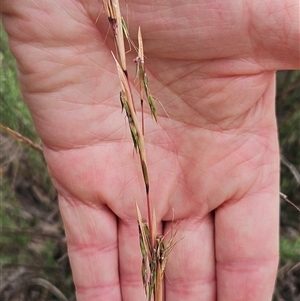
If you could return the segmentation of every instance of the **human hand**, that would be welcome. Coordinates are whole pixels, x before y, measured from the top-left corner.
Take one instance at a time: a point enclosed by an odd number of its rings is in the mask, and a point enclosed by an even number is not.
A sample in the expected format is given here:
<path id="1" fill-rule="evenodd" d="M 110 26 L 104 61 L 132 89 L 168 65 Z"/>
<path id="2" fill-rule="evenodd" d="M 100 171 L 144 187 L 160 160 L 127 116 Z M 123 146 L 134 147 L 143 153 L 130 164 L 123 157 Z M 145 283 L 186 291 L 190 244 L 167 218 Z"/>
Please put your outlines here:
<path id="1" fill-rule="evenodd" d="M 171 252 L 166 270 L 165 300 L 270 300 L 275 280 L 278 257 L 278 231 L 279 155 L 274 106 L 274 70 L 299 67 L 297 1 L 286 0 L 257 2 L 190 1 L 128 2 L 128 24 L 133 38 L 140 24 L 143 34 L 147 72 L 152 92 L 165 108 L 158 103 L 158 125 L 146 115 L 146 143 L 150 181 L 150 197 L 156 212 L 159 231 L 166 234 L 172 226 L 173 212 L 178 230 L 177 239 L 183 238 Z M 110 52 L 115 47 L 106 36 L 109 26 L 100 1 L 2 1 L 3 21 L 10 38 L 11 48 L 18 62 L 22 92 L 31 110 L 37 130 L 44 143 L 44 152 L 54 184 L 58 190 L 61 213 L 63 218 L 78 301 L 109 300 L 145 300 L 140 270 L 141 261 L 139 248 L 135 199 L 145 215 L 143 178 L 124 116 L 121 112 L 118 98 L 120 88 L 115 65 Z M 127 6 L 123 5 L 123 15 L 127 17 Z M 132 76 L 133 89 L 136 96 L 134 76 Z M 128 56 L 136 57 L 133 51 Z"/>

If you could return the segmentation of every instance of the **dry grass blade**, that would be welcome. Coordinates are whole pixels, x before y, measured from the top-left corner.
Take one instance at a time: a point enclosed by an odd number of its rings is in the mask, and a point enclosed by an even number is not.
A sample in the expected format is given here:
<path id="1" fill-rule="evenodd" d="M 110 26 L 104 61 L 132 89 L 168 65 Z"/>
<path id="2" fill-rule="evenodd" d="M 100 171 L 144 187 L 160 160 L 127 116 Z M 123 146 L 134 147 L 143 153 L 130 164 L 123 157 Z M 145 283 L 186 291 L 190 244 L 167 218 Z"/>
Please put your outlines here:
<path id="1" fill-rule="evenodd" d="M 284 200 L 291 205 L 300 212 L 300 208 L 296 206 L 293 202 L 289 200 L 287 196 L 281 192 L 280 193 L 280 197 Z"/>
<path id="2" fill-rule="evenodd" d="M 115 10 L 113 8 L 112 1 L 110 0 L 103 0 L 103 5 L 109 20 L 110 24 L 114 25 L 114 23 L 115 21 L 116 23 L 116 17 Z M 114 28 L 114 27 L 113 25 L 113 30 Z"/>
<path id="3" fill-rule="evenodd" d="M 298 186 L 299 184 L 300 186 L 300 174 L 296 167 L 288 161 L 286 157 L 281 154 L 280 157 L 280 159 L 281 163 L 287 167 L 293 175 L 295 180 L 296 180 Z"/>
<path id="4" fill-rule="evenodd" d="M 154 247 L 155 242 L 157 234 L 156 218 L 156 214 L 154 209 L 153 208 L 151 220 L 152 230 L 150 234 L 151 234 L 150 239 L 151 237 L 151 246 Z"/>
<path id="5" fill-rule="evenodd" d="M 8 134 L 20 142 L 42 153 L 43 153 L 43 147 L 38 144 L 29 139 L 30 138 L 25 137 L 18 132 L 13 130 L 10 128 L 0 123 L 0 129 Z"/>
<path id="6" fill-rule="evenodd" d="M 122 19 L 120 11 L 119 2 L 118 0 L 112 0 L 114 9 L 115 9 L 116 17 L 117 19 L 116 38 L 118 49 L 119 54 L 120 58 L 120 61 L 122 68 L 126 75 L 127 75 L 126 58 L 125 46 L 124 41 L 123 32 Z"/>
<path id="7" fill-rule="evenodd" d="M 48 281 L 44 279 L 40 278 L 32 278 L 30 281 L 32 285 L 36 285 L 41 286 L 48 290 L 49 291 L 54 295 L 61 301 L 68 301 L 68 300 L 60 290 Z"/>
<path id="8" fill-rule="evenodd" d="M 127 75 L 126 58 L 125 46 L 124 41 L 123 33 L 122 18 L 120 11 L 119 1 L 117 0 L 102 0 L 110 24 L 113 30 L 115 39 L 116 41 L 118 56 L 120 60 L 120 64 L 124 73 Z"/>

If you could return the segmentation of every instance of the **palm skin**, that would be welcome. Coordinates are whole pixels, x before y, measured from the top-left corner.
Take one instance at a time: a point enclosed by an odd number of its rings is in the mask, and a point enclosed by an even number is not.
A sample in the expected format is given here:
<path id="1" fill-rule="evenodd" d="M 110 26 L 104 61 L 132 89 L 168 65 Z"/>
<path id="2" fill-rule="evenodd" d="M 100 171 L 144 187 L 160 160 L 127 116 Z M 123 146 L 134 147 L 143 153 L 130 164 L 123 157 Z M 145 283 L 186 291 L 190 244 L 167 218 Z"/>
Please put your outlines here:
<path id="1" fill-rule="evenodd" d="M 203 300 L 208 301 L 271 300 L 278 259 L 278 231 L 279 155 L 274 105 L 274 70 L 299 67 L 297 12 L 298 1 L 265 1 L 261 3 L 210 1 L 128 1 L 130 33 L 134 37 L 140 24 L 143 32 L 147 71 L 152 91 L 164 108 L 158 103 L 158 125 L 153 120 L 146 109 L 146 142 L 150 180 L 150 197 L 156 212 L 159 231 L 168 235 L 172 226 L 173 214 L 178 230 L 176 237 L 180 240 L 170 255 L 166 271 L 165 300 Z M 21 89 L 30 108 L 37 130 L 44 143 L 44 151 L 52 179 L 59 193 L 59 202 L 65 228 L 78 301 L 110 300 L 114 301 L 145 300 L 140 271 L 141 264 L 135 206 L 136 200 L 146 217 L 145 193 L 138 157 L 134 150 L 127 123 L 121 111 L 118 97 L 120 88 L 115 65 L 110 52 L 114 47 L 110 36 L 106 38 L 108 23 L 100 1 L 2 1 L 3 22 L 10 38 L 10 46 L 18 62 Z M 131 72 L 133 94 L 137 95 L 133 66 Z M 122 10 L 126 16 L 127 6 L 123 4 Z"/>

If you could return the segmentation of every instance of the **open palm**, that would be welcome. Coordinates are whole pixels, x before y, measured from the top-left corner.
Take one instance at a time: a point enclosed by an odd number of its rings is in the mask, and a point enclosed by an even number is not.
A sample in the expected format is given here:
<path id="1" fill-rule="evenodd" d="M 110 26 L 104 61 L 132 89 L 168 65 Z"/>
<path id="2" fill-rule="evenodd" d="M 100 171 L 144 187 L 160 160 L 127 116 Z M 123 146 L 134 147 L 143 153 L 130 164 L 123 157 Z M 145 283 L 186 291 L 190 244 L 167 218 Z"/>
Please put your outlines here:
<path id="1" fill-rule="evenodd" d="M 297 0 L 255 2 L 239 1 L 139 1 L 123 2 L 122 11 L 128 22 L 131 36 L 136 37 L 138 26 L 142 28 L 145 49 L 147 74 L 152 92 L 157 97 L 158 125 L 151 117 L 147 108 L 145 117 L 146 133 L 145 137 L 150 180 L 150 198 L 155 209 L 160 233 L 168 234 L 174 220 L 178 229 L 177 239 L 182 239 L 171 253 L 166 270 L 165 297 L 166 301 L 215 300 L 271 300 L 278 258 L 278 185 L 279 171 L 278 146 L 274 104 L 274 78 L 276 69 L 295 68 L 299 62 L 297 25 L 289 20 L 297 21 Z M 61 212 L 64 221 L 78 301 L 126 301 L 145 300 L 140 271 L 141 259 L 139 249 L 135 200 L 146 216 L 144 185 L 138 157 L 135 152 L 126 120 L 121 111 L 119 100 L 120 86 L 111 52 L 115 49 L 105 14 L 101 13 L 102 5 L 99 0 L 22 1 L 2 1 L 3 21 L 10 38 L 10 44 L 18 63 L 22 91 L 31 111 L 37 130 L 44 143 L 44 152 L 54 184 L 58 190 Z M 138 97 L 132 61 L 131 74 L 133 94 Z M 135 56 L 133 49 L 129 54 L 129 65 Z"/>

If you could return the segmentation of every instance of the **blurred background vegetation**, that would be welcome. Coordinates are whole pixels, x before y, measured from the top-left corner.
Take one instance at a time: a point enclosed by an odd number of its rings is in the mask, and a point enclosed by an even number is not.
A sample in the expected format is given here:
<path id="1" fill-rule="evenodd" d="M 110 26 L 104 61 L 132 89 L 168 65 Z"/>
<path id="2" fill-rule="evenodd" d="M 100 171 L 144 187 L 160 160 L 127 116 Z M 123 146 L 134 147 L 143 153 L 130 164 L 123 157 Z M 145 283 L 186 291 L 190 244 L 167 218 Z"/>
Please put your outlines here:
<path id="1" fill-rule="evenodd" d="M 0 131 L 0 204 L 0 300 L 7 301 L 75 301 L 74 288 L 67 253 L 66 243 L 62 224 L 58 209 L 56 192 L 51 183 L 42 153 L 19 142 L 5 132 L 2 127 Z M 300 177 L 299 173 L 300 167 L 300 71 L 282 71 L 277 73 L 277 113 L 281 152 L 281 190 L 296 206 L 300 207 Z M 299 213 L 291 204 L 281 199 L 281 230 L 280 245 L 281 259 L 273 301 L 293 301 L 300 300 L 300 226 Z M 40 141 L 34 129 L 29 112 L 20 93 L 17 80 L 15 62 L 8 48 L 6 35 L 1 26 L 0 37 L 0 61 L 1 65 L 0 82 L 0 122 L 4 125 L 9 127 L 38 144 Z"/>

